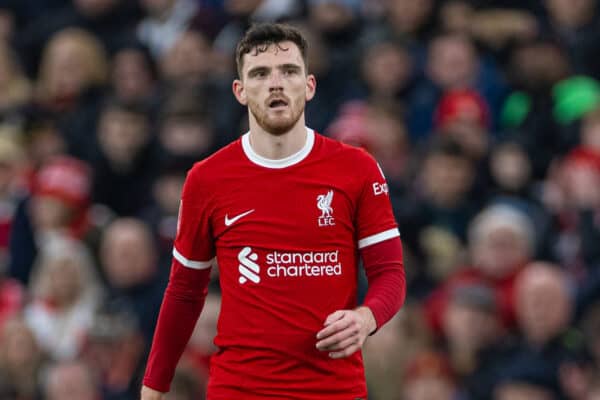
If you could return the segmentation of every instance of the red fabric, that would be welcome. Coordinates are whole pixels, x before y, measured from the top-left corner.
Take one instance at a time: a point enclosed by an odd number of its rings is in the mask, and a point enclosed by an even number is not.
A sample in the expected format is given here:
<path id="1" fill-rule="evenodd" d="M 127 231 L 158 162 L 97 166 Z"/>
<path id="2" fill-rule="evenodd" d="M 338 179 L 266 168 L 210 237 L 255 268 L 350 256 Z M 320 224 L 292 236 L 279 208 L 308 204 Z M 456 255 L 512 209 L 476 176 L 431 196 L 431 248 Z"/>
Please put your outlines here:
<path id="1" fill-rule="evenodd" d="M 148 387 L 163 392 L 168 392 L 178 362 L 190 338 L 203 306 L 206 296 L 210 272 L 210 268 L 199 270 L 188 268 L 173 260 L 170 278 L 164 297 L 157 324 L 143 382 Z"/>
<path id="2" fill-rule="evenodd" d="M 406 291 L 405 273 L 402 258 L 402 247 L 400 237 L 391 239 L 366 247 L 361 250 L 361 255 L 367 276 L 369 287 L 363 304 L 370 308 L 376 320 L 378 329 L 396 314 L 404 302 Z"/>
<path id="3" fill-rule="evenodd" d="M 21 311 L 24 303 L 24 289 L 18 281 L 7 278 L 0 280 L 0 327 L 2 327 L 5 321 L 12 316 Z"/>
<path id="4" fill-rule="evenodd" d="M 472 121 L 477 123 L 482 127 L 489 127 L 490 121 L 489 109 L 484 99 L 476 92 L 472 90 L 452 90 L 444 95 L 438 104 L 435 114 L 435 124 L 437 128 L 442 128 L 451 123 L 457 121 Z"/>
<path id="5" fill-rule="evenodd" d="M 493 289 L 498 307 L 498 311 L 502 322 L 505 327 L 510 328 L 514 327 L 516 319 L 514 300 L 514 285 L 521 268 L 518 268 L 512 275 L 500 280 L 492 280 L 481 273 L 478 269 L 472 268 L 469 268 L 459 271 L 451 277 L 434 291 L 427 300 L 425 304 L 425 310 L 426 320 L 434 332 L 441 335 L 443 317 L 452 292 L 456 288 L 467 283 L 481 283 Z"/>

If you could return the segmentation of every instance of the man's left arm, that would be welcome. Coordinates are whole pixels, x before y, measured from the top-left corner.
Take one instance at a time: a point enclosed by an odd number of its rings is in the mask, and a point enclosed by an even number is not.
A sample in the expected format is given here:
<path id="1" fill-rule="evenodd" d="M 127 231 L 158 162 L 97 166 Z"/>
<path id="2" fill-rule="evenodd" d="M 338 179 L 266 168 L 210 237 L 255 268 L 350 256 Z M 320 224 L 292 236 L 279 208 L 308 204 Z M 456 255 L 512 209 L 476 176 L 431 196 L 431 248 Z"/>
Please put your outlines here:
<path id="1" fill-rule="evenodd" d="M 329 315 L 326 319 L 324 328 L 317 334 L 317 348 L 322 351 L 328 351 L 331 358 L 340 358 L 348 356 L 361 349 L 367 337 L 372 334 L 396 314 L 404 302 L 406 290 L 406 282 L 402 259 L 402 248 L 400 238 L 395 237 L 361 249 L 361 255 L 367 276 L 368 282 L 368 290 L 363 305 L 353 310 L 339 310 Z"/>

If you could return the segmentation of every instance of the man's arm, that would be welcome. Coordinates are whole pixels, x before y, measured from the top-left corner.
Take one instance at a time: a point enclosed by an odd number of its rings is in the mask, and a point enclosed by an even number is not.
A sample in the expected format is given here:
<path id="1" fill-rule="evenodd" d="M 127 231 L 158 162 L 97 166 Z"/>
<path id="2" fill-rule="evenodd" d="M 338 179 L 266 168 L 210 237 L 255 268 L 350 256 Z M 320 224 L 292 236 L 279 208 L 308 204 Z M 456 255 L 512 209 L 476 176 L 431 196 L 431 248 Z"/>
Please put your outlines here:
<path id="1" fill-rule="evenodd" d="M 210 268 L 208 263 L 201 269 L 196 263 L 191 267 L 182 264 L 174 258 L 172 265 L 170 279 L 164 296 L 144 377 L 141 400 L 162 400 L 162 393 L 168 392 L 177 364 L 189 340 L 201 311 L 207 294 L 207 287 L 209 282 Z"/>
<path id="2" fill-rule="evenodd" d="M 353 310 L 338 310 L 328 316 L 325 322 L 325 326 L 317 335 L 317 348 L 322 351 L 328 351 L 331 358 L 339 358 L 346 357 L 361 349 L 366 338 L 393 317 L 403 304 L 405 298 L 406 288 L 405 276 L 402 259 L 402 250 L 400 238 L 396 237 L 366 247 L 361 250 L 361 255 L 367 276 L 369 286 L 363 306 Z"/>

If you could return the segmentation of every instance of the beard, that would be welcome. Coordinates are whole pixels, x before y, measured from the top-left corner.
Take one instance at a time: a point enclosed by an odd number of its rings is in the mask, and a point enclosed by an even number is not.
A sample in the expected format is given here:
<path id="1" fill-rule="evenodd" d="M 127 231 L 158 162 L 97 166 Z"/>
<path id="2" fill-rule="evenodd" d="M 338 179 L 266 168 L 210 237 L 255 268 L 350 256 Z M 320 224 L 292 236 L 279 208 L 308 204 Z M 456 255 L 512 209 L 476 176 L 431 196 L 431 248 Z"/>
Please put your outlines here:
<path id="1" fill-rule="evenodd" d="M 262 107 L 256 102 L 252 101 L 248 103 L 248 107 L 249 111 L 254 117 L 260 127 L 267 132 L 275 136 L 280 136 L 291 130 L 300 118 L 304 110 L 305 102 L 303 98 L 295 102 L 289 101 L 289 113 L 285 116 L 275 116 L 269 113 L 269 107 L 266 105 Z"/>

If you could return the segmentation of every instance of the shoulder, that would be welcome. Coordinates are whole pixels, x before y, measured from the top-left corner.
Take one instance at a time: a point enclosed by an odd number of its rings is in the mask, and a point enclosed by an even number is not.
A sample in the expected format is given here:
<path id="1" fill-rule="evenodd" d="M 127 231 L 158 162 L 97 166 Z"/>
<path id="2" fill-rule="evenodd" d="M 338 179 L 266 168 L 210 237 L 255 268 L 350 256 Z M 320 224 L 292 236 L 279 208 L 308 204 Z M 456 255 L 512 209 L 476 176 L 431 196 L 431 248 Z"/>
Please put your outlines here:
<path id="1" fill-rule="evenodd" d="M 207 183 L 219 177 L 228 166 L 232 165 L 235 161 L 240 159 L 241 145 L 239 139 L 220 149 L 211 155 L 195 163 L 189 171 L 188 170 L 187 180 L 201 181 Z"/>
<path id="2" fill-rule="evenodd" d="M 353 168 L 361 168 L 367 165 L 377 165 L 377 163 L 373 156 L 364 149 L 360 147 L 350 145 L 328 137 L 319 134 L 318 136 L 323 152 L 345 163 L 353 165 Z"/>

